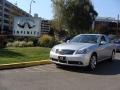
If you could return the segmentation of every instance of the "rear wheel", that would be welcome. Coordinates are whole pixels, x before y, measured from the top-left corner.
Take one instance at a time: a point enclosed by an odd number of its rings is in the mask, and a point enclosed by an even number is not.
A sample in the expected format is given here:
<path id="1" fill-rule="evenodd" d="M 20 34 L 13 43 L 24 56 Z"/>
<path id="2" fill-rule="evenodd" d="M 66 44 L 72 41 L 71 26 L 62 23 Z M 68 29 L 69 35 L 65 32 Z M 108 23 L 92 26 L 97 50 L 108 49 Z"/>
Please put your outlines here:
<path id="1" fill-rule="evenodd" d="M 92 55 L 90 59 L 89 65 L 89 69 L 93 71 L 96 69 L 97 60 L 97 56 L 96 55 Z"/>
<path id="2" fill-rule="evenodd" d="M 57 69 L 58 68 L 61 68 L 63 66 L 59 64 L 56 64 Z"/>

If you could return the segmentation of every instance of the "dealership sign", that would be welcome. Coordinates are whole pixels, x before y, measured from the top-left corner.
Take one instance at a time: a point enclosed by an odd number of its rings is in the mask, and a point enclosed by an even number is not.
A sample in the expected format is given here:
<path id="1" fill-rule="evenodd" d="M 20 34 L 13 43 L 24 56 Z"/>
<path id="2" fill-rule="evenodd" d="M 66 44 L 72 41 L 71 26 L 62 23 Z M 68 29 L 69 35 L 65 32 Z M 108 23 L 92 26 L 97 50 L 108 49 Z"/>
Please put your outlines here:
<path id="1" fill-rule="evenodd" d="M 40 18 L 26 17 L 15 17 L 14 19 L 13 34 L 15 36 L 32 36 L 39 37 L 41 33 L 41 19 Z"/>

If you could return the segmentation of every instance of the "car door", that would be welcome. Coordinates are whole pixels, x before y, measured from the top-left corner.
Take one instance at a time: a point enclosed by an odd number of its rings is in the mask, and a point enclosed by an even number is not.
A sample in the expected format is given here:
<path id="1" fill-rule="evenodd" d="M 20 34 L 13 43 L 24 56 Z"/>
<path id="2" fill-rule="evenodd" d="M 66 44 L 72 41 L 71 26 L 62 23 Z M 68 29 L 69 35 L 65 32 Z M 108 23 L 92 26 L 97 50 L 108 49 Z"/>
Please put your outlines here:
<path id="1" fill-rule="evenodd" d="M 113 49 L 114 48 L 109 39 L 106 35 L 105 37 L 106 41 L 107 41 L 106 46 L 106 54 L 105 54 L 107 58 L 111 57 Z"/>
<path id="2" fill-rule="evenodd" d="M 106 58 L 107 56 L 107 48 L 108 44 L 107 46 L 107 41 L 104 36 L 101 36 L 101 37 L 98 49 L 99 59 L 100 61 Z"/>

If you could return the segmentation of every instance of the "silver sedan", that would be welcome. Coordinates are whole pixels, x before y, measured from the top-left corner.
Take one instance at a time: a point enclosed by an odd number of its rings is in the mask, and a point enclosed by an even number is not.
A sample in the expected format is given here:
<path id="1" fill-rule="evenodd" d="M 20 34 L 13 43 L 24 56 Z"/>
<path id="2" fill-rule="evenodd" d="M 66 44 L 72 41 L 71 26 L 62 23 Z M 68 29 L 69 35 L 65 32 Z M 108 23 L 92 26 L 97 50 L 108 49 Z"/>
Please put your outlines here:
<path id="1" fill-rule="evenodd" d="M 109 39 L 106 35 L 98 34 L 81 34 L 74 37 L 74 38 L 69 41 L 68 41 L 65 43 L 54 46 L 50 52 L 50 57 L 53 63 L 54 63 L 58 66 L 59 65 L 78 66 L 87 66 L 92 70 L 94 70 L 96 68 L 96 64 L 99 62 L 107 59 L 111 61 L 114 59 L 116 47 L 115 46 L 113 43 L 110 43 Z"/>

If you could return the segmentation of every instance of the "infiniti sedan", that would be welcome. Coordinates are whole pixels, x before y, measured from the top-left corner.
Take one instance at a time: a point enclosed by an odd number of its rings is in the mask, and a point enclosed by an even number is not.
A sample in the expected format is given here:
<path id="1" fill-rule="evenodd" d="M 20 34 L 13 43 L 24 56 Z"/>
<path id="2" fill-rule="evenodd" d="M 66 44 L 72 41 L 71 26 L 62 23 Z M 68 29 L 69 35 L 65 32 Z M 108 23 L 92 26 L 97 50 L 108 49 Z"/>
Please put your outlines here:
<path id="1" fill-rule="evenodd" d="M 50 57 L 53 63 L 54 63 L 58 66 L 64 65 L 71 66 L 84 66 L 82 67 L 86 66 L 90 68 L 88 69 L 95 70 L 97 63 L 101 61 L 106 60 L 106 59 L 111 61 L 113 60 L 115 55 L 116 49 L 115 45 L 112 43 L 110 43 L 109 39 L 106 35 L 100 34 L 81 34 L 74 37 L 74 38 L 70 40 L 65 43 L 57 45 L 52 48 L 50 52 Z"/>

